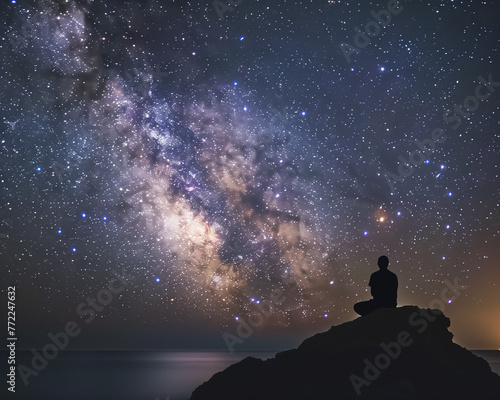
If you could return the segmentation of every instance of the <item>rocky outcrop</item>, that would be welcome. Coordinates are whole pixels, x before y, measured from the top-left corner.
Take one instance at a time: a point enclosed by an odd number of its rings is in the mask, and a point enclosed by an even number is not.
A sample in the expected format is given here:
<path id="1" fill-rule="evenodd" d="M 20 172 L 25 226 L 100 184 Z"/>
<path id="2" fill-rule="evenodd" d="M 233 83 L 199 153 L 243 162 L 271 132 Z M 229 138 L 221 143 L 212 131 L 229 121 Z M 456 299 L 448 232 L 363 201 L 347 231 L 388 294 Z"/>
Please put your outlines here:
<path id="1" fill-rule="evenodd" d="M 384 308 L 308 338 L 298 348 L 278 353 L 273 359 L 264 360 L 249 357 L 216 374 L 193 392 L 191 400 L 253 400 L 262 399 L 285 400 L 301 399 L 322 400 L 351 399 L 438 400 L 496 400 L 500 399 L 500 377 L 492 372 L 488 363 L 452 341 L 453 335 L 448 330 L 451 321 L 439 310 L 423 309 L 413 306 L 407 306 L 394 309 Z"/>

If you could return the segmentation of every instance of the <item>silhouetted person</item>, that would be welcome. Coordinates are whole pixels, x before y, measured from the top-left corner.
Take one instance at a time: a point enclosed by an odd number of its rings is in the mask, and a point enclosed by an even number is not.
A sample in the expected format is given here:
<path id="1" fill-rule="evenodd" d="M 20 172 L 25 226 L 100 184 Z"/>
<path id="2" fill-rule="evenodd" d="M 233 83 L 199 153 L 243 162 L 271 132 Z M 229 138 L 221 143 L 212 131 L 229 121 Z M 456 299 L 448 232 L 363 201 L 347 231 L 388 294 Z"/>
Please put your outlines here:
<path id="1" fill-rule="evenodd" d="M 378 259 L 378 265 L 380 269 L 372 274 L 370 278 L 369 285 L 371 289 L 372 300 L 360 302 L 354 305 L 354 310 L 359 314 L 363 316 L 375 310 L 375 309 L 384 307 L 393 308 L 397 308 L 397 296 L 398 280 L 396 274 L 395 274 L 387 269 L 389 262 L 388 257 L 384 256 L 380 256 Z"/>

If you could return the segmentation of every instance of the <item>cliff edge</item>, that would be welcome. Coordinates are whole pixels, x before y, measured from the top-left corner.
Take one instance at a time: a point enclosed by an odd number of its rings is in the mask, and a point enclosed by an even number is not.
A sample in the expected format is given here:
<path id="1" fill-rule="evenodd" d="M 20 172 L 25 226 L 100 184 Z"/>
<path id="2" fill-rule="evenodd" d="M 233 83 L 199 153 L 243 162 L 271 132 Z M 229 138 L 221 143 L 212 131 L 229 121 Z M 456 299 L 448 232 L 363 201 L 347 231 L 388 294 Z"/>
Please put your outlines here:
<path id="1" fill-rule="evenodd" d="M 421 309 L 415 306 L 406 306 L 392 309 L 388 308 L 379 309 L 367 315 L 331 328 L 327 331 L 308 338 L 296 349 L 281 352 L 271 359 L 265 360 L 249 357 L 216 374 L 208 381 L 196 388 L 190 400 L 249 400 L 262 399 L 285 400 L 303 399 L 320 400 L 353 399 L 438 400 L 496 400 L 500 399 L 500 377 L 492 372 L 489 363 L 452 341 L 453 334 L 447 330 L 451 322 L 441 311 L 433 309 Z"/>

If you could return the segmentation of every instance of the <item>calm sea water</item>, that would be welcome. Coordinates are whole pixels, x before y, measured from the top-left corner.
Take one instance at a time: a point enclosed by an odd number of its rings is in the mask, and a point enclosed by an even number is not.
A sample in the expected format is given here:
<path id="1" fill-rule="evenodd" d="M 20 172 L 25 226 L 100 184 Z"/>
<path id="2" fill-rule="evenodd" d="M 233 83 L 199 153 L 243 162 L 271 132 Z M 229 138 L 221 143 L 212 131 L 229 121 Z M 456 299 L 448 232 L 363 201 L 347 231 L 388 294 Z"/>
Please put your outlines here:
<path id="1" fill-rule="evenodd" d="M 187 400 L 197 386 L 210 378 L 213 374 L 250 355 L 264 359 L 273 357 L 276 352 L 250 352 L 246 353 L 210 352 L 135 351 L 66 351 L 61 353 L 53 360 L 36 376 L 29 378 L 29 385 L 25 386 L 18 375 L 17 380 L 16 395 L 7 397 L 12 399 L 53 400 L 128 400 Z M 500 375 L 500 351 L 474 351 L 475 354 L 487 360 L 495 372 Z M 29 366 L 31 362 L 31 352 L 17 352 L 17 363 Z M 2 393 L 1 398 L 5 398 Z"/>
<path id="2" fill-rule="evenodd" d="M 140 351 L 64 351 L 48 363 L 47 367 L 36 376 L 29 377 L 29 385 L 25 386 L 19 375 L 17 376 L 16 395 L 8 398 L 18 399 L 49 400 L 165 400 L 187 400 L 195 388 L 218 372 L 250 355 L 264 359 L 274 357 L 276 352 L 244 353 L 212 352 Z M 31 365 L 31 352 L 17 351 L 17 364 Z M 3 393 L 0 398 L 4 398 Z"/>

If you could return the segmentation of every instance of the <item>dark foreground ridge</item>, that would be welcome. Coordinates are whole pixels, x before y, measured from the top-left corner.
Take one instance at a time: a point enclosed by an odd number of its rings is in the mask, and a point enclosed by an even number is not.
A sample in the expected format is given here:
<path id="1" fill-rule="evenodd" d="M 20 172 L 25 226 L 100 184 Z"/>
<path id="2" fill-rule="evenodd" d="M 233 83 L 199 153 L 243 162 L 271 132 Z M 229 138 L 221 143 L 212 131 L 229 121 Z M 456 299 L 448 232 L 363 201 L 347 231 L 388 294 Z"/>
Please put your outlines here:
<path id="1" fill-rule="evenodd" d="M 319 400 L 323 399 L 334 400 L 339 399 L 428 400 L 432 399 L 447 400 L 500 400 L 500 377 L 492 372 L 488 363 L 452 341 L 453 334 L 448 331 L 450 320 L 439 310 L 421 309 L 413 305 L 397 308 L 383 308 L 315 335 L 305 340 L 298 348 L 278 353 L 274 358 L 265 360 L 249 357 L 216 374 L 193 392 L 191 400 L 253 400 L 262 399 L 285 400 L 304 399 Z"/>

